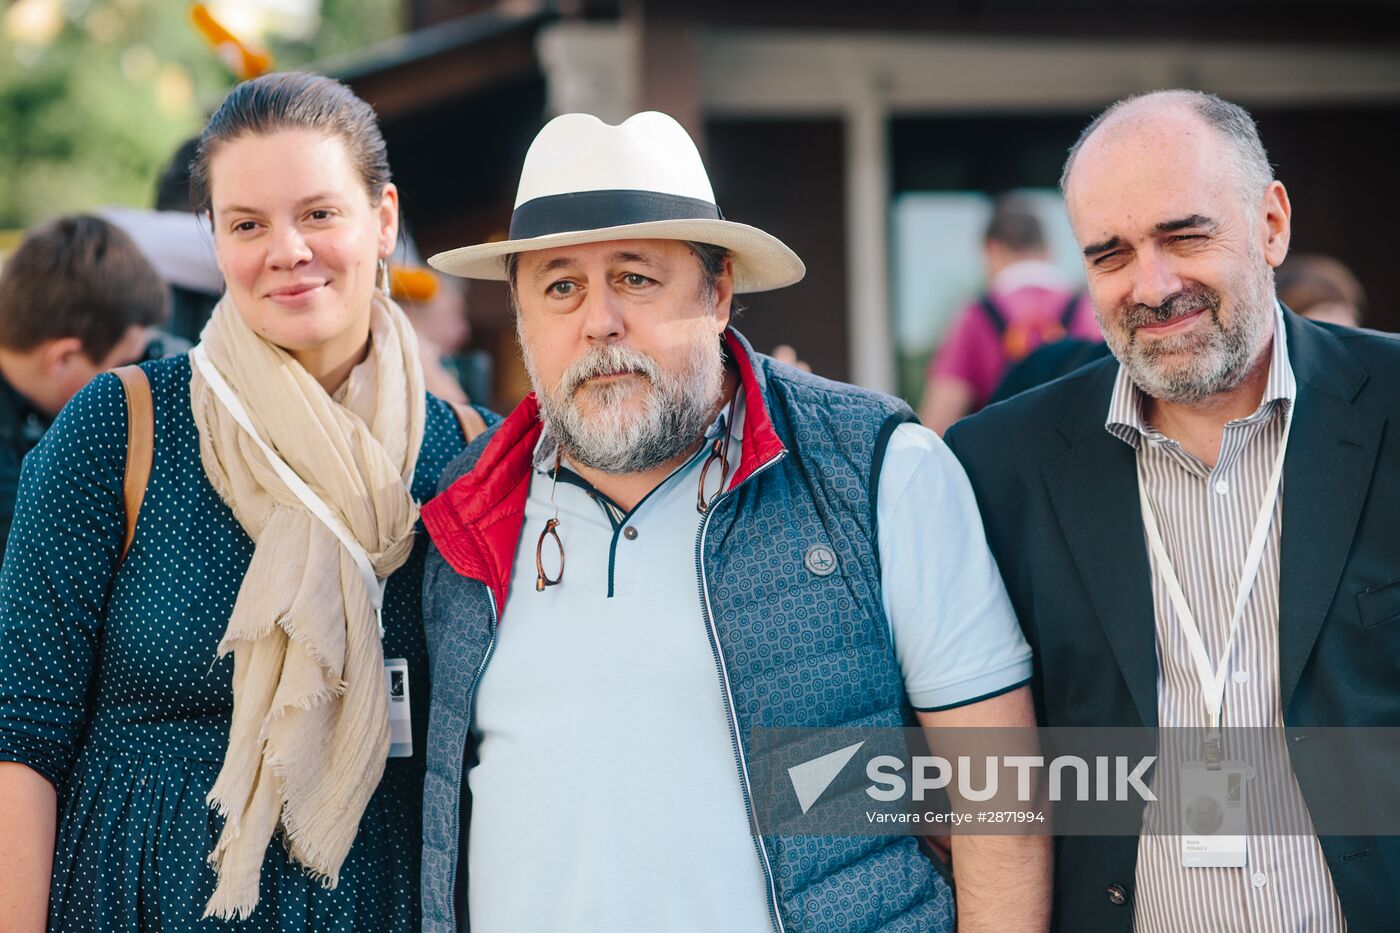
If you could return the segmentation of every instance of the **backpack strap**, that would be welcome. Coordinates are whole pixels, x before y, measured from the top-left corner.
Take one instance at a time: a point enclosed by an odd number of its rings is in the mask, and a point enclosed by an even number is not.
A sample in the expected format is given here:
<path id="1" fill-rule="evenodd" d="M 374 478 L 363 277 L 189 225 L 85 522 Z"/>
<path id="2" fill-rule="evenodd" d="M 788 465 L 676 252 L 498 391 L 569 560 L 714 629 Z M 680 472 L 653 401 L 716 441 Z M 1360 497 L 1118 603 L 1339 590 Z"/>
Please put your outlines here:
<path id="1" fill-rule="evenodd" d="M 979 305 L 995 329 L 998 336 L 1004 335 L 1008 326 L 1008 320 L 1001 310 L 995 303 L 989 293 L 983 295 L 979 300 Z"/>
<path id="2" fill-rule="evenodd" d="M 1069 333 L 1076 313 L 1084 297 L 1084 293 L 1078 290 L 1071 294 L 1059 318 L 1061 326 L 1066 333 Z"/>
<path id="3" fill-rule="evenodd" d="M 123 487 L 123 494 L 125 506 L 125 532 L 117 566 L 123 562 L 133 542 L 137 521 L 148 483 L 153 461 L 154 433 L 153 402 L 150 384 L 145 372 L 138 365 L 129 365 L 112 370 L 123 385 L 127 405 L 128 421 L 127 451 Z"/>
<path id="4" fill-rule="evenodd" d="M 486 430 L 487 426 L 482 416 L 470 404 L 456 403 L 449 403 L 458 421 L 464 437 L 469 445 L 474 439 Z"/>

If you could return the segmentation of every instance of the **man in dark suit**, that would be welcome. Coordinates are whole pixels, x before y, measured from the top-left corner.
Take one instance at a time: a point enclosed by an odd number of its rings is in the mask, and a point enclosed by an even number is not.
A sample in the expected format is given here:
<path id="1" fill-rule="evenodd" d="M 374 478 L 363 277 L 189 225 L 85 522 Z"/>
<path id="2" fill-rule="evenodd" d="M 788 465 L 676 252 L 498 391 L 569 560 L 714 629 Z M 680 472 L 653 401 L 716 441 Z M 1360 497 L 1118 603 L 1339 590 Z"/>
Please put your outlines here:
<path id="1" fill-rule="evenodd" d="M 1174 90 L 1121 101 L 1092 122 L 1070 153 L 1062 183 L 1097 315 L 1113 356 L 956 424 L 946 438 L 970 474 L 992 547 L 1035 656 L 1034 696 L 1041 723 L 1050 726 L 1396 726 L 1400 719 L 1400 437 L 1390 420 L 1400 420 L 1400 339 L 1309 322 L 1282 308 L 1274 296 L 1273 271 L 1287 254 L 1291 215 L 1286 189 L 1274 179 L 1253 121 L 1243 109 L 1209 95 Z M 1251 835 L 1242 865 L 1187 868 L 1178 836 L 1077 837 L 1058 840 L 1055 928 L 1066 931 L 1394 930 L 1400 848 L 1395 837 Z M 1315 809 L 1319 750 L 1297 741 L 1288 743 L 1301 797 Z"/>

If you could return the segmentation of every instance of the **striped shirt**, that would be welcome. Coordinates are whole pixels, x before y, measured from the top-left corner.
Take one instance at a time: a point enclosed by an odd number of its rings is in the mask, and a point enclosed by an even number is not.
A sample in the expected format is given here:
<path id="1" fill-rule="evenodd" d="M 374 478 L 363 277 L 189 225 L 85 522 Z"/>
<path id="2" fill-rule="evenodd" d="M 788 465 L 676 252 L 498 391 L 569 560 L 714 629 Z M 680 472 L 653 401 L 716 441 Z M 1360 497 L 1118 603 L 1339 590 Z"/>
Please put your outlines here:
<path id="1" fill-rule="evenodd" d="M 1262 505 L 1297 388 L 1288 357 L 1282 311 L 1278 309 L 1265 394 L 1254 414 L 1224 425 L 1217 463 L 1212 468 L 1143 420 L 1143 394 L 1120 367 L 1105 428 L 1135 449 L 1138 473 L 1161 533 L 1163 544 L 1197 622 L 1209 658 L 1216 664 L 1226 644 L 1235 594 L 1255 520 Z M 1294 931 L 1341 933 L 1347 926 L 1317 836 L 1250 835 L 1244 868 L 1184 868 L 1179 836 L 1143 834 L 1140 838 L 1134 895 L 1135 933 Z M 1281 490 L 1256 579 L 1228 663 L 1222 717 L 1224 726 L 1283 727 L 1279 677 L 1279 563 L 1282 502 Z M 1173 609 L 1162 572 L 1149 548 L 1158 665 L 1158 718 L 1161 727 L 1206 727 L 1205 698 L 1187 642 Z M 1294 779 L 1283 805 L 1304 813 L 1306 808 Z M 1161 798 L 1176 781 L 1162 774 Z M 1253 817 L 1255 801 L 1246 799 Z"/>

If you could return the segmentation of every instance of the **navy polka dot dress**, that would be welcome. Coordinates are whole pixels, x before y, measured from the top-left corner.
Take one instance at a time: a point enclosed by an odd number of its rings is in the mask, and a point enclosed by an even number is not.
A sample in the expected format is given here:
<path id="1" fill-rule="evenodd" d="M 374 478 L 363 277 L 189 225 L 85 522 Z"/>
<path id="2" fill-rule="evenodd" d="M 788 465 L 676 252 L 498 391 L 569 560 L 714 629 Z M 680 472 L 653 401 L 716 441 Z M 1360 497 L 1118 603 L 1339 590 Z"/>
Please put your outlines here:
<path id="1" fill-rule="evenodd" d="M 412 758 L 390 758 L 334 890 L 326 889 L 289 861 L 275 838 L 263 863 L 260 902 L 248 921 L 199 920 L 216 878 L 207 861 L 221 824 L 203 801 L 221 766 L 232 709 L 232 657 L 215 662 L 216 651 L 254 547 L 204 476 L 189 398 L 190 364 L 185 356 L 147 364 L 155 410 L 155 457 L 132 548 L 115 574 L 124 528 L 123 483 L 127 422 L 123 390 L 115 376 L 101 376 L 74 398 L 24 464 L 17 511 L 0 578 L 0 760 L 23 762 L 48 778 L 59 790 L 59 819 L 48 928 L 65 933 L 217 929 L 335 933 L 419 930 L 420 811 L 429 699 L 420 589 L 427 538 L 421 531 L 409 561 L 390 578 L 384 609 L 385 657 L 408 659 L 414 750 Z M 436 477 L 465 444 L 454 414 L 446 404 L 430 398 L 426 431 L 413 486 L 420 501 L 434 494 Z"/>

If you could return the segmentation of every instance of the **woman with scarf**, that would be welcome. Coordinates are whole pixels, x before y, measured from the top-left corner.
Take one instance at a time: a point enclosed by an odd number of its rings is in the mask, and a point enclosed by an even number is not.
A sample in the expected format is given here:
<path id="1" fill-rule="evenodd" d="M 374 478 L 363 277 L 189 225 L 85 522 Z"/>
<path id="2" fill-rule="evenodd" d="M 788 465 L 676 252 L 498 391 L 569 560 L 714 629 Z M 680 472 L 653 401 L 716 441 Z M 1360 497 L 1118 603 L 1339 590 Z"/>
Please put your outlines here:
<path id="1" fill-rule="evenodd" d="M 398 201 L 373 111 L 340 83 L 306 74 L 279 74 L 246 82 L 229 95 L 202 134 L 193 174 L 227 289 L 194 352 L 144 365 L 154 406 L 154 457 L 130 548 L 124 552 L 127 403 L 121 381 L 105 374 L 76 396 L 24 465 L 16 518 L 0 580 L 0 928 L 7 930 L 120 931 L 211 929 L 286 931 L 417 931 L 421 794 L 428 694 L 419 596 L 426 538 L 415 534 L 419 507 L 445 465 L 464 447 L 464 418 L 426 392 L 413 331 L 381 288 L 397 235 Z"/>

